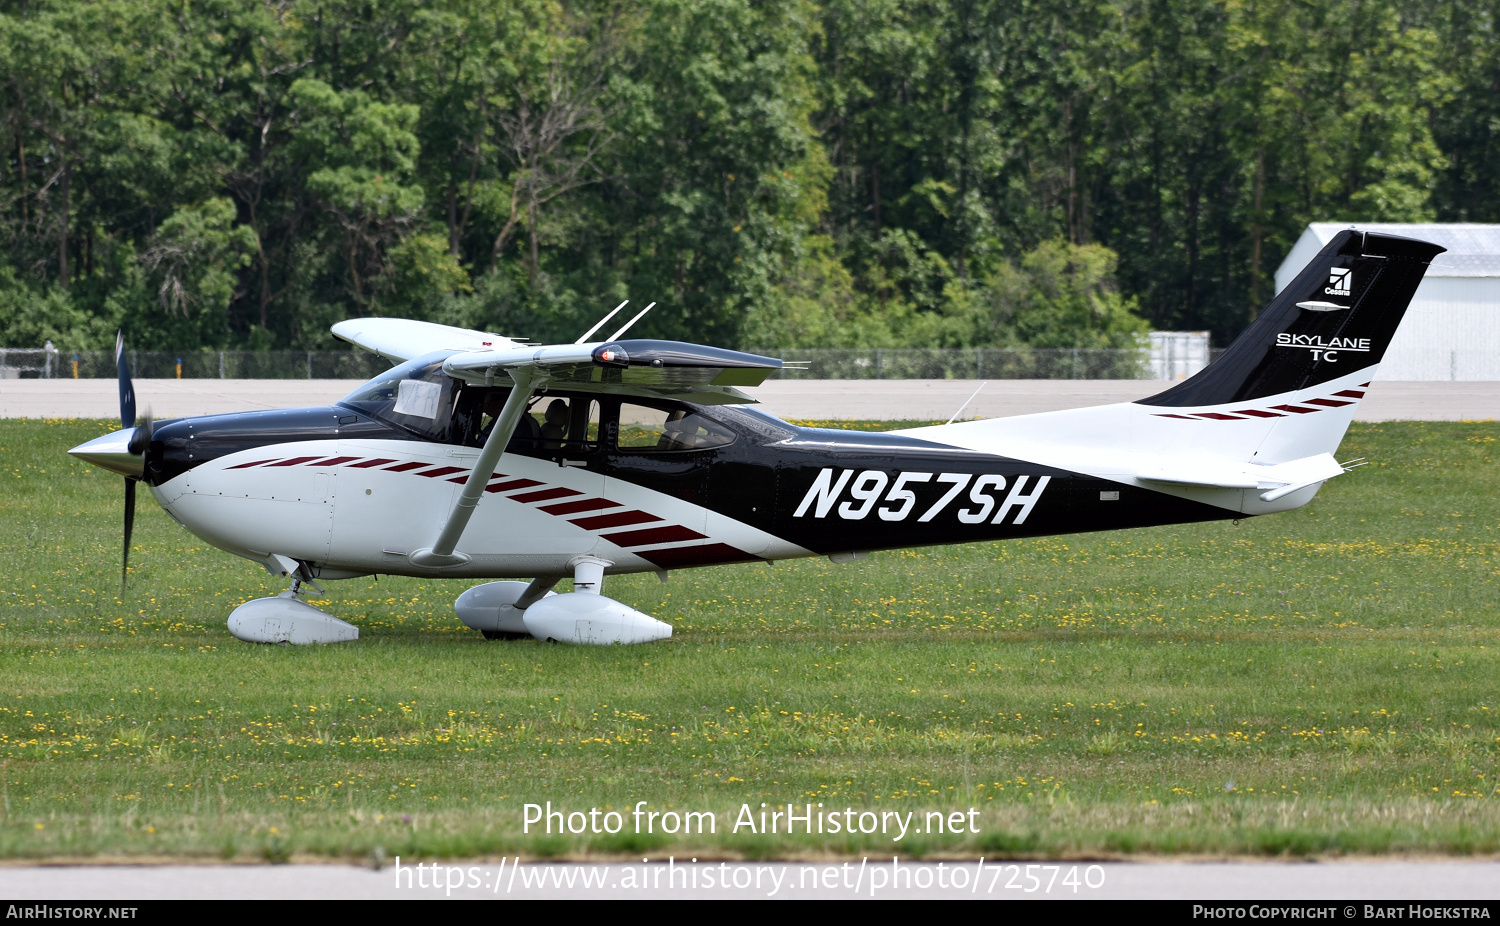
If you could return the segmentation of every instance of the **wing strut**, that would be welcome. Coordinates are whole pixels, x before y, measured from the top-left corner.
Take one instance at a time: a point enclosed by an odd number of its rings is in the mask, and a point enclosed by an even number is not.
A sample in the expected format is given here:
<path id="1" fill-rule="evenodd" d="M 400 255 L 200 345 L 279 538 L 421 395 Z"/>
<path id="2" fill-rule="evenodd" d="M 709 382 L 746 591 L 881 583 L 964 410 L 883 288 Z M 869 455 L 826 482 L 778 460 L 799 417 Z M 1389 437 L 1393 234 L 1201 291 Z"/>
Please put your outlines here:
<path id="1" fill-rule="evenodd" d="M 515 385 L 492 429 L 455 505 L 431 547 L 413 551 L 408 558 L 412 564 L 425 567 L 446 567 L 469 563 L 470 556 L 455 552 L 455 548 L 480 498 L 532 395 L 546 378 L 546 374 L 533 366 L 519 366 L 507 369 Z"/>

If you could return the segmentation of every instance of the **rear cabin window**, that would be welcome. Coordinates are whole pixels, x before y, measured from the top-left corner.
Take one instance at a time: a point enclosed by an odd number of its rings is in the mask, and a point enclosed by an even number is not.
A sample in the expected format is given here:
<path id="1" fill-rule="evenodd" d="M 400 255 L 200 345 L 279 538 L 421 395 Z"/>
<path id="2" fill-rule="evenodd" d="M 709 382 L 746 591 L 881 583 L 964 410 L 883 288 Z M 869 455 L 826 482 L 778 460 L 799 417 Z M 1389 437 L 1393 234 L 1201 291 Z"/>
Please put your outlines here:
<path id="1" fill-rule="evenodd" d="M 622 451 L 678 451 L 710 449 L 730 444 L 734 438 L 734 434 L 722 425 L 690 409 L 680 408 L 672 409 L 626 403 L 621 403 L 616 445 Z"/>

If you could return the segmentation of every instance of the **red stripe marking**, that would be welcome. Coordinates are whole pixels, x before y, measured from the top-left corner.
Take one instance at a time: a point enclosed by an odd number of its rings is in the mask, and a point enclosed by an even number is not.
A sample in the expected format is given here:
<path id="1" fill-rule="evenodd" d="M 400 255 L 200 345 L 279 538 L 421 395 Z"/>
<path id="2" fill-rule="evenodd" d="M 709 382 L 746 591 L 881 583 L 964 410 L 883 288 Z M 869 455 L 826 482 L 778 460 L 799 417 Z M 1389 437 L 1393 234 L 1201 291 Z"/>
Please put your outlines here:
<path id="1" fill-rule="evenodd" d="M 379 466 L 393 462 L 391 459 L 378 458 L 355 464 L 350 468 L 369 468 Z"/>
<path id="2" fill-rule="evenodd" d="M 250 463 L 241 464 L 227 468 L 229 469 L 235 469 L 255 467 L 272 462 L 277 458 L 270 458 L 272 459 L 263 460 Z"/>
<path id="3" fill-rule="evenodd" d="M 579 491 L 563 487 L 555 487 L 512 496 L 513 500 L 526 503 L 548 500 L 583 494 Z"/>
<path id="4" fill-rule="evenodd" d="M 1243 420 L 1237 415 L 1218 413 L 1195 413 L 1197 417 L 1215 420 Z"/>
<path id="5" fill-rule="evenodd" d="M 542 484 L 539 481 L 522 478 L 511 480 L 512 481 L 487 485 L 485 491 L 491 493 L 520 489 Z"/>
<path id="6" fill-rule="evenodd" d="M 1255 409 L 1246 409 L 1242 410 L 1236 410 L 1236 414 L 1264 418 L 1285 417 L 1279 413 Z"/>
<path id="7" fill-rule="evenodd" d="M 1272 407 L 1276 409 L 1301 414 L 1320 411 L 1321 409 L 1304 408 L 1299 406 L 1291 405 L 1280 405 Z"/>
<path id="8" fill-rule="evenodd" d="M 1337 392 L 1333 395 L 1360 399 L 1366 394 L 1362 391 L 1351 389 L 1350 389 Z"/>
<path id="9" fill-rule="evenodd" d="M 620 504 L 606 499 L 598 498 L 575 500 L 549 505 L 541 506 L 540 510 L 558 516 L 573 514 L 588 511 L 595 511 L 609 508 L 620 507 Z"/>
<path id="10" fill-rule="evenodd" d="M 679 525 L 668 526 L 601 535 L 620 547 L 640 546 L 650 544 L 706 539 L 704 535 Z"/>
<path id="11" fill-rule="evenodd" d="M 308 457 L 301 457 L 288 459 L 270 465 L 274 467 L 290 466 L 308 462 L 306 461 L 321 459 L 317 456 L 312 456 Z"/>
<path id="12" fill-rule="evenodd" d="M 426 471 L 418 474 L 425 477 L 434 478 L 450 475 L 450 474 L 464 471 L 461 467 L 446 466 Z"/>
<path id="13" fill-rule="evenodd" d="M 432 465 L 425 462 L 418 462 L 413 461 L 385 468 L 387 472 L 405 472 L 414 469 L 418 469 Z"/>
<path id="14" fill-rule="evenodd" d="M 700 545 L 639 552 L 635 554 L 661 568 L 667 569 L 723 563 L 757 561 L 762 558 L 722 543 Z"/>
<path id="15" fill-rule="evenodd" d="M 1165 413 L 1156 413 L 1155 416 L 1181 419 L 1186 420 L 1196 420 L 1189 416 Z"/>
<path id="16" fill-rule="evenodd" d="M 334 466 L 354 460 L 359 458 L 346 456 L 335 457 L 315 463 L 311 463 L 305 464 L 311 466 Z"/>
<path id="17" fill-rule="evenodd" d="M 1368 382 L 1364 384 L 1361 384 L 1359 388 L 1367 388 L 1372 384 Z"/>
<path id="18" fill-rule="evenodd" d="M 626 511 L 596 516 L 574 519 L 570 522 L 587 530 L 600 530 L 604 529 L 658 521 L 662 518 L 640 511 Z"/>
<path id="19" fill-rule="evenodd" d="M 1332 408 L 1347 406 L 1353 404 L 1352 402 L 1323 398 L 1314 398 L 1316 399 L 1306 400 L 1307 404 L 1324 406 Z"/>
<path id="20" fill-rule="evenodd" d="M 473 478 L 474 474 L 471 472 L 463 475 L 450 478 L 447 481 L 459 484 L 467 484 L 470 478 Z M 495 473 L 490 476 L 490 481 L 501 478 L 507 478 L 505 474 Z M 430 475 L 425 473 L 422 475 Z"/>

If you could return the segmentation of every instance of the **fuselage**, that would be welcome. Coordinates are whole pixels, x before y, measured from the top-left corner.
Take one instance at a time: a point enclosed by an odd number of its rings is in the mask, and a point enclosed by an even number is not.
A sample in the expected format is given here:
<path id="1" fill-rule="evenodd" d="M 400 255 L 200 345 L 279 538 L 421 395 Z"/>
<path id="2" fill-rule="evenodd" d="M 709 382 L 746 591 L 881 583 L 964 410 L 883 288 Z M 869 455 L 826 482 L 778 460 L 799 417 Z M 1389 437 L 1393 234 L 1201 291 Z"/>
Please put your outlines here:
<path id="1" fill-rule="evenodd" d="M 241 605 L 228 619 L 232 634 L 253 642 L 328 643 L 356 639 L 359 631 L 296 598 L 306 580 L 385 574 L 530 581 L 483 583 L 454 602 L 460 620 L 489 637 L 515 635 L 578 643 L 636 643 L 670 638 L 672 626 L 601 594 L 604 575 L 824 555 L 841 562 L 868 551 L 1256 516 L 1299 508 L 1350 467 L 1333 456 L 1438 245 L 1349 229 L 1332 239 L 1212 366 L 1160 393 L 1135 402 L 879 433 L 800 428 L 753 410 L 739 386 L 756 386 L 785 364 L 776 358 L 680 342 L 640 339 L 533 346 L 489 334 L 400 319 L 350 319 L 334 325 L 334 334 L 399 363 L 332 406 L 175 420 L 104 435 L 69 452 L 126 478 L 124 547 L 128 555 L 136 480 L 144 481 L 170 515 L 201 538 L 292 579 L 287 592 Z M 117 345 L 122 423 L 136 419 L 123 339 Z M 552 592 L 568 576 L 574 590 Z"/>
<path id="2" fill-rule="evenodd" d="M 1235 511 L 1062 469 L 959 448 L 914 436 L 797 427 L 748 408 L 630 399 L 592 393 L 547 392 L 536 401 L 538 427 L 514 437 L 493 473 L 473 474 L 483 436 L 481 415 L 440 428 L 408 428 L 401 417 L 351 404 L 174 420 L 157 425 L 142 474 L 159 503 L 181 524 L 219 548 L 265 563 L 273 555 L 303 561 L 317 577 L 336 578 L 376 573 L 483 578 L 568 574 L 577 556 L 598 556 L 620 573 L 878 550 L 1235 517 Z M 413 564 L 410 553 L 430 543 L 467 479 L 486 478 L 486 490 L 457 547 L 469 562 L 437 570 Z M 551 435 L 545 415 L 559 399 L 569 408 Z M 443 397 L 454 419 L 462 418 L 463 400 Z M 681 422 L 697 423 L 691 436 L 672 430 Z"/>

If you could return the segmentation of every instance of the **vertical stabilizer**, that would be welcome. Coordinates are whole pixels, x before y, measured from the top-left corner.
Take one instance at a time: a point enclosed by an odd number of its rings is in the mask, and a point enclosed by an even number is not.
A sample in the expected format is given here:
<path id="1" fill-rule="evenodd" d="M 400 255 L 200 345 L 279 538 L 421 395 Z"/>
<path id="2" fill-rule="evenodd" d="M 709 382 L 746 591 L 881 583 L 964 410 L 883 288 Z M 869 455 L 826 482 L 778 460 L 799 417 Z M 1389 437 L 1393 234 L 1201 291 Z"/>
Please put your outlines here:
<path id="1" fill-rule="evenodd" d="M 1445 248 L 1413 239 L 1351 229 L 1339 233 L 1261 313 L 1255 322 L 1210 366 L 1177 386 L 1140 401 L 1143 405 L 1185 408 L 1238 403 L 1306 390 L 1365 369 L 1372 375 L 1391 340 L 1431 259 Z"/>

